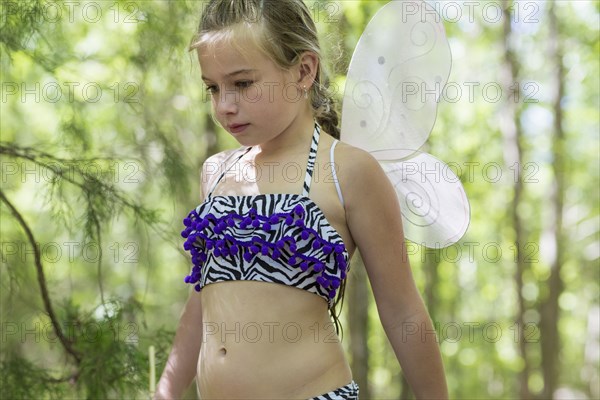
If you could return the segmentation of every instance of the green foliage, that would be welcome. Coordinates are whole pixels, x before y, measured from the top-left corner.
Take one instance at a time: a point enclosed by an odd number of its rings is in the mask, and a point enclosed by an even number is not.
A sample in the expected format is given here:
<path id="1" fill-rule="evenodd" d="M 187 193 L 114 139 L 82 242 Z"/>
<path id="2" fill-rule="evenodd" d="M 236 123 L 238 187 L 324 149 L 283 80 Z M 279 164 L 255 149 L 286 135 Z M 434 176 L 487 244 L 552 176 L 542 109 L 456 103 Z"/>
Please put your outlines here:
<path id="1" fill-rule="evenodd" d="M 95 310 L 86 312 L 74 304 L 61 304 L 61 314 L 62 328 L 82 361 L 61 372 L 67 376 L 59 376 L 50 369 L 41 367 L 29 361 L 20 354 L 10 353 L 3 356 L 0 365 L 3 378 L 2 382 L 3 398 L 12 399 L 50 398 L 64 398 L 68 393 L 89 399 L 132 398 L 148 392 L 148 345 L 152 344 L 163 352 L 169 347 L 172 339 L 172 332 L 159 331 L 148 337 L 147 329 L 138 317 L 142 314 L 141 305 L 135 302 L 123 303 L 116 300 L 108 302 Z M 46 340 L 54 342 L 52 334 L 44 336 Z"/>
<path id="2" fill-rule="evenodd" d="M 84 315 L 72 315 L 71 324 L 74 328 L 75 333 L 74 337 L 75 349 L 81 354 L 86 355 L 79 366 L 79 374 L 77 378 L 77 387 L 80 391 L 85 393 L 87 398 L 119 398 L 128 397 L 147 389 L 148 375 L 148 358 L 144 348 L 139 348 L 140 340 L 140 324 L 136 321 L 128 321 L 127 316 L 141 312 L 140 307 L 127 304 L 122 307 L 117 303 L 108 303 L 105 307 L 109 312 L 97 321 L 92 314 Z"/>
<path id="3" fill-rule="evenodd" d="M 3 399 L 60 399 L 64 398 L 65 392 L 65 384 L 60 382 L 51 376 L 46 368 L 39 367 L 30 362 L 25 359 L 14 354 L 6 354 L 0 361 L 0 385 Z"/>

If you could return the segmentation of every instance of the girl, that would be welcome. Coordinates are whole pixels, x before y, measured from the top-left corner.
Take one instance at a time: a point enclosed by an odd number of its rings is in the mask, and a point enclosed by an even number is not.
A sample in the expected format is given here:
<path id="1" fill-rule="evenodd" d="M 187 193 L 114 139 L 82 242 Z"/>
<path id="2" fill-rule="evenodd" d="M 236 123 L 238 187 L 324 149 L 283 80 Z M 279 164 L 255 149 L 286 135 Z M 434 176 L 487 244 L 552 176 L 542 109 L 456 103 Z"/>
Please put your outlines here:
<path id="1" fill-rule="evenodd" d="M 184 221 L 185 248 L 191 252 L 194 268 L 184 281 L 195 286 L 183 311 L 172 350 L 156 391 L 156 398 L 179 398 L 196 376 L 201 399 L 358 399 L 359 389 L 355 382 L 337 335 L 338 322 L 335 310 L 343 296 L 349 261 L 356 248 L 360 249 L 374 294 L 382 324 L 408 380 L 418 399 L 447 398 L 447 391 L 439 349 L 434 336 L 432 324 L 413 281 L 405 250 L 400 210 L 395 191 L 376 160 L 366 152 L 339 142 L 338 116 L 332 106 L 315 26 L 303 0 L 213 0 L 205 7 L 198 32 L 189 49 L 197 50 L 203 80 L 212 95 L 212 104 L 216 119 L 244 147 L 210 157 L 204 164 L 202 184 L 203 201 Z M 419 334 L 406 335 L 402 328 L 419 326 Z M 330 313 L 337 330 L 332 329 Z"/>

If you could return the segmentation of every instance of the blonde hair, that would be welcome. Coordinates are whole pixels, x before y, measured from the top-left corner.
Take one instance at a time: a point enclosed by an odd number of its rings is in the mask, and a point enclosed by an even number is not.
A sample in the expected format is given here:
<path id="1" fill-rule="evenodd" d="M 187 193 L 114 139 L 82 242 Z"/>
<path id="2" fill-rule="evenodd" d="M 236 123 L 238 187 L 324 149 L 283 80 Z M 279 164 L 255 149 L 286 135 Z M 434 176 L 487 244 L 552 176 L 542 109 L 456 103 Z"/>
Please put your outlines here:
<path id="1" fill-rule="evenodd" d="M 339 115 L 335 109 L 333 96 L 329 90 L 330 80 L 322 60 L 322 53 L 318 38 L 316 27 L 308 9 L 302 0 L 211 0 L 204 8 L 198 29 L 189 46 L 189 51 L 197 49 L 203 44 L 213 42 L 217 39 L 231 39 L 240 31 L 249 36 L 263 53 L 282 69 L 288 69 L 297 64 L 302 53 L 308 51 L 315 53 L 320 61 L 314 83 L 309 92 L 311 105 L 316 119 L 323 129 L 334 137 L 340 139 Z"/>

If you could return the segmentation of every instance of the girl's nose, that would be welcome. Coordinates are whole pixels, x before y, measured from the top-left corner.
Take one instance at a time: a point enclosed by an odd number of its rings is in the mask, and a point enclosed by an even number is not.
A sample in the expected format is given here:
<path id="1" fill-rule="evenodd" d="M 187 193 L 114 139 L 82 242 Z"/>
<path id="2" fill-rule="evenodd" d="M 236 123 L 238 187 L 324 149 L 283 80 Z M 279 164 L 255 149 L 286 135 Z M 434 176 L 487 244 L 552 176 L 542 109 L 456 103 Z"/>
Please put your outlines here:
<path id="1" fill-rule="evenodd" d="M 232 91 L 228 92 L 224 90 L 219 97 L 215 99 L 216 104 L 215 105 L 217 113 L 221 115 L 234 114 L 238 111 L 239 97 L 239 92 Z"/>

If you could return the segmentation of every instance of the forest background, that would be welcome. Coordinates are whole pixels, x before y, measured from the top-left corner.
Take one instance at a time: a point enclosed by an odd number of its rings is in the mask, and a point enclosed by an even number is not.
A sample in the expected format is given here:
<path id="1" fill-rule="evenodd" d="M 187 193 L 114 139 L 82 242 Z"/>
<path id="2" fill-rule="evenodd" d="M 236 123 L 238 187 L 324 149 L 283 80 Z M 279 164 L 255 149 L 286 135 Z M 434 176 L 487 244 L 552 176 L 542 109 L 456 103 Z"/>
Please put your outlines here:
<path id="1" fill-rule="evenodd" d="M 79 398 L 148 398 L 151 390 L 150 345 L 155 349 L 156 375 L 162 370 L 188 289 L 182 280 L 191 267 L 180 237 L 183 216 L 199 202 L 200 166 L 208 155 L 237 145 L 210 117 L 210 100 L 202 84 L 195 54 L 186 51 L 204 3 L 200 1 L 27 1 L 1 1 L 0 39 L 1 95 L 0 285 L 1 315 L 0 391 L 2 399 Z M 600 399 L 599 210 L 599 1 L 523 1 L 431 1 L 446 29 L 454 61 L 448 84 L 442 92 L 437 121 L 425 150 L 446 162 L 461 179 L 471 204 L 471 224 L 465 238 L 447 249 L 434 250 L 408 243 L 412 268 L 436 327 L 452 398 Z M 380 325 L 363 267 L 357 259 L 350 275 L 342 318 L 345 348 L 364 399 L 408 399 L 412 396 Z M 341 97 L 350 56 L 368 21 L 386 1 L 307 1 L 321 34 L 338 101 Z M 407 324 L 406 335 L 432 335 Z"/>

